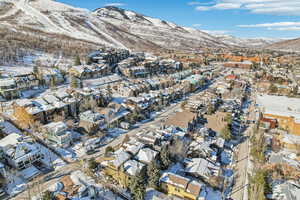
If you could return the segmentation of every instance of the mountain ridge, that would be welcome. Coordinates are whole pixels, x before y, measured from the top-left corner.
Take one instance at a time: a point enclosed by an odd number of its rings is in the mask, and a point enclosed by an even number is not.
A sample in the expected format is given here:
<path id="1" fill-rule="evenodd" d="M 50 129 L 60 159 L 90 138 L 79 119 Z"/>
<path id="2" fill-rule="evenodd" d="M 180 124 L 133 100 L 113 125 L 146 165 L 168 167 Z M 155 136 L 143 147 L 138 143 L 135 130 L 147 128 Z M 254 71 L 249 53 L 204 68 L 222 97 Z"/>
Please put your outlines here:
<path id="1" fill-rule="evenodd" d="M 242 46 L 242 40 L 227 38 L 221 38 L 193 28 L 180 26 L 174 23 L 140 14 L 136 12 L 112 6 L 100 8 L 90 11 L 80 8 L 76 8 L 56 1 L 48 0 L 2 0 L 0 11 L 0 28 L 8 29 L 11 31 L 21 31 L 32 36 L 41 31 L 48 34 L 52 34 L 55 37 L 64 37 L 72 38 L 81 42 L 86 42 L 93 45 L 100 45 L 117 48 L 124 48 L 132 50 L 153 51 L 162 49 L 183 50 L 193 51 L 202 48 L 220 48 L 243 47 L 247 46 L 246 42 Z"/>
<path id="2" fill-rule="evenodd" d="M 291 39 L 277 42 L 269 45 L 264 48 L 275 50 L 284 51 L 296 52 L 300 52 L 300 38 L 294 38 L 296 39 Z"/>

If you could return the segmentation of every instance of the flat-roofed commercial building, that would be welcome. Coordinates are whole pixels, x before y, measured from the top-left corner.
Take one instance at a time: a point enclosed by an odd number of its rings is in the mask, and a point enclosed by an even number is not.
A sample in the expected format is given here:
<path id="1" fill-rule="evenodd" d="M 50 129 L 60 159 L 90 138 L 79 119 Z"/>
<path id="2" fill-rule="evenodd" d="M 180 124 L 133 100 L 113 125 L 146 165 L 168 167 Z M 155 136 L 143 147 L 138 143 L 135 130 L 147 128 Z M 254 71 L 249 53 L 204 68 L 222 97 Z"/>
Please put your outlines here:
<path id="1" fill-rule="evenodd" d="M 291 134 L 298 135 L 300 136 L 300 99 L 296 98 L 289 98 L 285 96 L 261 95 L 263 96 L 257 96 L 257 103 L 259 106 L 263 116 L 263 118 L 272 119 L 276 119 L 277 121 L 278 127 L 283 129 L 287 131 Z"/>

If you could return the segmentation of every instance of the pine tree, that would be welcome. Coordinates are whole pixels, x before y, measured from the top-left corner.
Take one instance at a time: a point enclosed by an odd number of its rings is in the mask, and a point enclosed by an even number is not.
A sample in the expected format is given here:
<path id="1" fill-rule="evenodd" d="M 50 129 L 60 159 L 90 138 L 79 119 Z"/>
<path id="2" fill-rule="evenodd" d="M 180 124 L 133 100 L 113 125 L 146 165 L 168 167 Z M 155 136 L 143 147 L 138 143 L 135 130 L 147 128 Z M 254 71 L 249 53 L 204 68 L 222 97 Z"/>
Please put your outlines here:
<path id="1" fill-rule="evenodd" d="M 228 140 L 232 139 L 231 138 L 231 133 L 229 125 L 225 126 L 221 131 L 221 135 L 220 135 L 223 139 Z"/>
<path id="2" fill-rule="evenodd" d="M 70 84 L 71 88 L 77 88 L 78 86 L 78 81 L 76 77 L 72 76 L 70 78 Z"/>
<path id="3" fill-rule="evenodd" d="M 44 192 L 42 198 L 42 200 L 55 200 L 56 199 L 53 194 L 53 193 L 47 190 L 47 191 Z"/>
<path id="4" fill-rule="evenodd" d="M 79 56 L 78 54 L 75 58 L 74 65 L 76 66 L 81 65 L 81 61 Z"/>
<path id="5" fill-rule="evenodd" d="M 37 65 L 34 65 L 33 70 L 33 74 L 37 76 L 39 72 L 38 67 Z"/>
<path id="6" fill-rule="evenodd" d="M 272 93 L 277 93 L 278 91 L 278 90 L 277 86 L 276 86 L 272 83 L 269 88 L 269 91 Z"/>
<path id="7" fill-rule="evenodd" d="M 50 82 L 50 88 L 52 88 L 52 89 L 56 87 L 56 81 L 55 77 L 51 77 Z"/>
<path id="8" fill-rule="evenodd" d="M 152 162 L 148 165 L 147 170 L 148 182 L 148 186 L 155 189 L 158 188 L 159 184 L 160 174 L 160 170 L 158 166 L 155 162 Z"/>
<path id="9" fill-rule="evenodd" d="M 110 85 L 108 85 L 107 88 L 108 94 L 110 99 L 111 97 L 112 99 L 112 89 Z"/>
<path id="10" fill-rule="evenodd" d="M 87 57 L 87 65 L 91 65 L 93 62 L 92 58 L 91 57 Z"/>
<path id="11" fill-rule="evenodd" d="M 293 89 L 293 95 L 296 95 L 294 96 L 298 95 L 298 89 L 299 91 L 298 86 L 295 86 Z"/>
<path id="12" fill-rule="evenodd" d="M 162 169 L 167 169 L 171 163 L 170 157 L 170 153 L 167 145 L 163 146 L 161 151 L 160 154 L 160 160 L 162 165 Z"/>
<path id="13" fill-rule="evenodd" d="M 130 179 L 129 186 L 130 191 L 134 200 L 144 200 L 145 190 L 145 178 L 143 174 L 138 174 L 140 175 L 135 176 Z"/>
<path id="14" fill-rule="evenodd" d="M 96 169 L 98 165 L 98 164 L 95 160 L 94 158 L 93 158 L 89 160 L 88 166 L 91 171 Z"/>
<path id="15" fill-rule="evenodd" d="M 214 112 L 214 108 L 212 104 L 213 103 L 209 103 L 207 110 L 207 114 L 210 115 L 212 115 Z"/>

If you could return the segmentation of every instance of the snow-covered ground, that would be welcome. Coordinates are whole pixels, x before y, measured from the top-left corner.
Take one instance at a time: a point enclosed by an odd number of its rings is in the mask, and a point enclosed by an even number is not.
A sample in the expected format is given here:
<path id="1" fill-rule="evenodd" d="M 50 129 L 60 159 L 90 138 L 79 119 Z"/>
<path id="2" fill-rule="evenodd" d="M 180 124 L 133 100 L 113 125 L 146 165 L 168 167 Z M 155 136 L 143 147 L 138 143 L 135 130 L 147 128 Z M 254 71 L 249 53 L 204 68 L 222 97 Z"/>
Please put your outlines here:
<path id="1" fill-rule="evenodd" d="M 53 167 L 54 169 L 58 169 L 67 164 L 62 160 L 55 154 L 47 148 L 45 146 L 38 144 L 37 144 L 39 147 L 42 153 L 44 154 L 43 163 L 49 166 L 49 167 Z"/>
<path id="2" fill-rule="evenodd" d="M 1 130 L 7 135 L 14 133 L 21 135 L 23 135 L 21 131 L 18 129 L 12 124 L 6 121 L 0 121 L 0 126 L 1 126 L 5 127 Z"/>
<path id="3" fill-rule="evenodd" d="M 19 171 L 11 169 L 6 171 L 7 175 L 7 183 L 5 189 L 7 193 L 11 196 L 13 196 L 23 191 L 27 188 L 27 182 L 28 182 L 27 178 L 33 177 L 42 173 L 36 168 L 32 166 L 33 167 L 26 168 L 25 170 Z M 66 163 L 59 158 L 47 148 L 39 144 L 37 144 L 44 156 L 45 157 L 41 160 L 45 165 L 49 167 L 53 167 L 54 169 L 58 169 L 66 164 Z"/>
<path id="4" fill-rule="evenodd" d="M 24 178 L 20 176 L 18 176 L 17 172 L 7 172 L 7 183 L 5 189 L 8 195 L 13 196 L 25 190 L 26 188 L 26 180 L 22 179 Z"/>
<path id="5" fill-rule="evenodd" d="M 206 196 L 206 200 L 220 200 L 222 199 L 222 195 L 220 191 L 213 190 L 212 188 L 206 188 L 207 195 Z"/>
<path id="6" fill-rule="evenodd" d="M 119 128 L 111 128 L 113 129 L 109 129 L 107 132 L 109 135 L 110 136 L 114 138 L 116 138 L 123 134 L 124 134 L 129 131 Z"/>

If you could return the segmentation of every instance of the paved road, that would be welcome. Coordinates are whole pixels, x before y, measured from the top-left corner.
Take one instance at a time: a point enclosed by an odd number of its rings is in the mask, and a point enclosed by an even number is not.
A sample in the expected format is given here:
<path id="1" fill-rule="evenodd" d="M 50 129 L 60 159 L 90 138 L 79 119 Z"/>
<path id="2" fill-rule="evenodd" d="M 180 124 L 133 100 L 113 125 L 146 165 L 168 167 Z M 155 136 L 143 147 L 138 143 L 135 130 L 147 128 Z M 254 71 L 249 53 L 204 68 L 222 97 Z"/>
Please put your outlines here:
<path id="1" fill-rule="evenodd" d="M 232 192 L 234 193 L 230 196 L 235 200 L 249 200 L 246 198 L 244 198 L 247 187 L 246 185 L 248 184 L 247 181 L 248 166 L 249 152 L 249 139 L 247 138 L 246 140 L 239 145 L 238 156 L 235 168 L 236 168 L 235 181 L 235 187 L 234 185 Z M 245 136 L 248 136 L 249 132 L 250 130 L 251 132 L 251 128 L 248 128 L 247 133 L 245 133 Z"/>
<path id="2" fill-rule="evenodd" d="M 255 125 L 256 124 L 251 124 L 247 129 L 243 135 L 247 137 L 245 141 L 244 141 L 239 145 L 238 152 L 238 157 L 236 161 L 236 167 L 235 165 L 236 170 L 235 177 L 235 184 L 233 188 L 231 197 L 235 200 L 248 200 L 248 182 L 249 184 L 248 177 L 248 169 L 249 165 L 250 147 L 249 145 L 251 133 Z M 254 107 L 252 103 L 249 109 L 249 114 L 248 119 L 251 120 L 255 120 L 255 111 Z"/>

